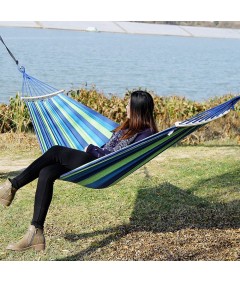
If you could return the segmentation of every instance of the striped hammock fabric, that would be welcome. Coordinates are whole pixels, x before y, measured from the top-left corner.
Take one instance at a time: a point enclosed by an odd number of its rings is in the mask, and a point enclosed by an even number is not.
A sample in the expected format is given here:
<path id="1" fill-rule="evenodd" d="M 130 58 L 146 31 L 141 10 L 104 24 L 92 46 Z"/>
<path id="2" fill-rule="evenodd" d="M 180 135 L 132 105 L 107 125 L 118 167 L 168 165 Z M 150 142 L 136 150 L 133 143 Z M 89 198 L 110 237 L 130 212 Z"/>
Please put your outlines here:
<path id="1" fill-rule="evenodd" d="M 26 101 L 35 131 L 37 135 L 42 152 L 44 152 L 54 145 L 60 145 L 76 149 L 83 150 L 87 145 L 92 144 L 99 146 L 101 146 L 107 142 L 112 135 L 111 131 L 119 125 L 114 122 L 86 106 L 63 94 L 64 90 L 58 90 L 28 75 L 23 71 L 22 99 Z"/>
<path id="2" fill-rule="evenodd" d="M 64 94 L 62 90 L 60 91 L 28 75 L 22 69 L 23 79 L 22 98 L 27 104 L 42 151 L 43 153 L 53 145 L 60 145 L 81 150 L 90 143 L 101 147 L 111 136 L 111 131 L 118 126 L 118 124 L 76 101 Z M 61 176 L 60 179 L 79 184 L 86 187 L 98 189 L 108 187 L 115 184 L 125 177 L 132 173 L 165 150 L 196 130 L 211 121 L 221 117 L 229 112 L 240 99 L 240 95 L 226 102 L 185 121 L 177 123 L 172 127 L 157 133 L 145 139 L 130 145 L 120 150 L 93 161 L 75 169 Z"/>

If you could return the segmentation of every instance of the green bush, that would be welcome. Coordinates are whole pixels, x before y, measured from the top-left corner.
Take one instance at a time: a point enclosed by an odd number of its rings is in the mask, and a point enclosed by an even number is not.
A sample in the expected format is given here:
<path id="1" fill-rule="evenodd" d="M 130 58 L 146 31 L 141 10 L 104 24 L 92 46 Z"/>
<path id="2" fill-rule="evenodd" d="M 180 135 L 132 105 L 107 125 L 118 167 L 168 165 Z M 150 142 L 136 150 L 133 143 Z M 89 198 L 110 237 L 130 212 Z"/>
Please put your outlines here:
<path id="1" fill-rule="evenodd" d="M 233 95 L 225 95 L 221 97 L 216 97 L 204 102 L 195 102 L 179 96 L 164 97 L 160 97 L 150 92 L 154 98 L 155 108 L 155 112 L 154 113 L 157 124 L 160 131 L 171 126 L 177 121 L 182 121 L 210 108 L 222 103 L 233 97 Z M 118 123 L 120 123 L 124 121 L 126 117 L 126 107 L 130 92 L 127 92 L 123 99 L 113 95 L 108 97 L 103 94 L 98 92 L 94 87 L 89 90 L 83 88 L 78 90 L 68 93 L 72 98 L 95 110 Z M 217 139 L 239 139 L 240 133 L 240 102 L 235 107 L 236 111 L 229 114 L 215 121 L 210 123 L 199 130 L 195 133 L 184 139 L 183 143 L 188 144 L 200 144 L 206 141 Z M 17 94 L 15 98 L 11 98 L 9 105 L 3 104 L 0 105 L 0 133 L 11 132 L 33 132 L 33 127 L 27 107 Z"/>

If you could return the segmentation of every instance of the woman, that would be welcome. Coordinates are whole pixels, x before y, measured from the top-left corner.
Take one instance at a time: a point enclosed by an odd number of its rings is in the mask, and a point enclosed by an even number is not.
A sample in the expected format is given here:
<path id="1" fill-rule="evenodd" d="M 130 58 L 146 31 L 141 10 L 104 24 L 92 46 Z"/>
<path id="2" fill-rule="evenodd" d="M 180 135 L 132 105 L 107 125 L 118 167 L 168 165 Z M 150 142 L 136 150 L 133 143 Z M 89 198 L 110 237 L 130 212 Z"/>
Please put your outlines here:
<path id="1" fill-rule="evenodd" d="M 108 142 L 100 148 L 91 144 L 82 151 L 61 146 L 54 146 L 37 159 L 31 164 L 19 175 L 12 179 L 8 179 L 4 185 L 0 187 L 0 202 L 5 206 L 9 206 L 14 198 L 16 192 L 25 185 L 38 178 L 34 207 L 33 217 L 31 223 L 27 232 L 21 240 L 17 243 L 8 245 L 7 250 L 21 251 L 32 248 L 38 251 L 45 249 L 45 240 L 43 231 L 45 219 L 52 199 L 54 181 L 60 177 L 61 175 L 93 160 L 101 157 L 147 137 L 157 132 L 157 128 L 153 116 L 154 105 L 152 96 L 147 92 L 141 90 L 132 92 L 127 108 L 127 120 L 115 130 L 112 136 Z"/>

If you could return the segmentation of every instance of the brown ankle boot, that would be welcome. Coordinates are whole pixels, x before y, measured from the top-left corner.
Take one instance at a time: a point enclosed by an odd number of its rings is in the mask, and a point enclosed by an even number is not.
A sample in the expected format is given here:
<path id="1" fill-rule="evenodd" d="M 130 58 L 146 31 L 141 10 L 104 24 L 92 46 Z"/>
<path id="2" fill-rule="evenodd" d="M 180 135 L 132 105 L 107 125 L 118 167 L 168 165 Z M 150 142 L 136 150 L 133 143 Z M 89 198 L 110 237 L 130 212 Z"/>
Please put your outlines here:
<path id="1" fill-rule="evenodd" d="M 12 183 L 8 180 L 1 186 L 0 187 L 0 203 L 4 206 L 10 206 L 11 203 L 15 196 L 17 189 L 13 188 Z"/>
<path id="2" fill-rule="evenodd" d="M 22 239 L 18 242 L 14 244 L 9 244 L 6 249 L 8 250 L 19 251 L 23 251 L 32 248 L 36 251 L 40 251 L 45 249 L 45 238 L 43 233 L 43 229 L 37 228 L 33 225 L 30 225 L 30 226 L 27 232 Z"/>

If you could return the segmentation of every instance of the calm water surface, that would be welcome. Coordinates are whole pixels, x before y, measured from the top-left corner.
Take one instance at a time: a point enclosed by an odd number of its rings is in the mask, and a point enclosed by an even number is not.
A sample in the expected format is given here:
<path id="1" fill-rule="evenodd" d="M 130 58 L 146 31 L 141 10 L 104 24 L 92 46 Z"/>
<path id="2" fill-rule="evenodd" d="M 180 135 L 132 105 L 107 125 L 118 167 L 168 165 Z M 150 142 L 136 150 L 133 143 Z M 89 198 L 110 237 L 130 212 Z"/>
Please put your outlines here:
<path id="1" fill-rule="evenodd" d="M 215 96 L 219 96 L 229 93 L 238 94 L 240 90 L 239 72 L 240 64 L 240 40 L 232 39 L 188 38 L 184 37 L 103 33 L 23 28 L 0 28 L 0 34 L 21 65 L 25 67 L 27 73 L 57 88 L 67 90 L 85 87 L 90 88 L 93 84 L 100 91 L 106 94 L 113 94 L 123 97 L 127 90 L 132 90 L 139 87 L 153 91 L 156 95 L 166 96 L 175 95 L 184 96 L 193 100 L 201 101 Z M 12 59 L 8 54 L 4 46 L 0 42 L 0 102 L 8 103 L 10 97 L 14 97 L 18 91 L 21 91 L 21 75 Z"/>

